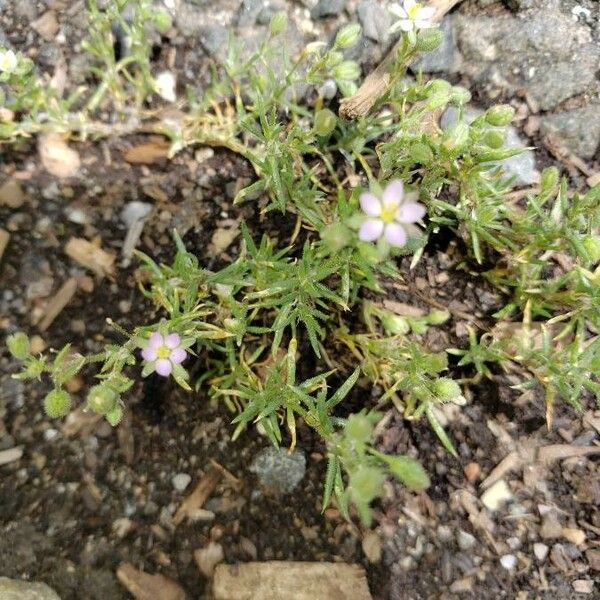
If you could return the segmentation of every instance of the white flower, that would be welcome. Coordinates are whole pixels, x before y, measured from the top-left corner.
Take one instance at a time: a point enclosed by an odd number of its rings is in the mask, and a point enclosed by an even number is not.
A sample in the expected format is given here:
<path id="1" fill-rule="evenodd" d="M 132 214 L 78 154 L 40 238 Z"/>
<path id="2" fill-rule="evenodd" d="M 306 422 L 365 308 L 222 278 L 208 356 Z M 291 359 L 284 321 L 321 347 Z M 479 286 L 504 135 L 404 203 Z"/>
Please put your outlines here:
<path id="1" fill-rule="evenodd" d="M 368 217 L 361 226 L 359 232 L 359 238 L 363 241 L 375 241 L 382 237 L 386 239 L 389 244 L 398 247 L 405 244 L 410 234 L 414 233 L 416 229 L 413 224 L 421 220 L 425 215 L 425 207 L 414 201 L 411 195 L 405 195 L 403 184 L 400 180 L 395 180 L 388 185 L 379 197 L 370 192 L 362 193 L 359 199 L 362 210 Z"/>
<path id="2" fill-rule="evenodd" d="M 158 94 L 165 100 L 169 102 L 176 102 L 176 94 L 175 90 L 176 86 L 176 80 L 174 75 L 168 71 L 163 71 L 157 75 L 155 81 Z"/>
<path id="3" fill-rule="evenodd" d="M 16 54 L 11 50 L 7 50 L 0 53 L 0 72 L 12 73 L 17 67 L 18 61 Z"/>
<path id="4" fill-rule="evenodd" d="M 391 26 L 390 31 L 392 34 L 400 29 L 406 32 L 435 27 L 435 24 L 430 21 L 436 10 L 432 7 L 425 6 L 415 0 L 404 0 L 403 5 L 397 4 L 390 6 L 390 10 L 399 20 Z"/>

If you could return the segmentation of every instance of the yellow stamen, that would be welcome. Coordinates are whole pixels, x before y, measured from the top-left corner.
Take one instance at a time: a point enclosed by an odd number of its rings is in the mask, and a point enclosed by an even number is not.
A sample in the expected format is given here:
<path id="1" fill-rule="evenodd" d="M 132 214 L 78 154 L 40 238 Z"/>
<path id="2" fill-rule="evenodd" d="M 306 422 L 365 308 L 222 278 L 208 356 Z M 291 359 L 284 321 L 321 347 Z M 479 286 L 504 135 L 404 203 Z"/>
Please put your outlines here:
<path id="1" fill-rule="evenodd" d="M 398 204 L 396 203 L 383 204 L 381 213 L 380 218 L 385 224 L 392 223 L 395 219 L 398 208 Z"/>
<path id="2" fill-rule="evenodd" d="M 408 11 L 408 15 L 411 20 L 416 20 L 422 7 L 423 6 L 419 3 L 415 3 Z"/>
<path id="3" fill-rule="evenodd" d="M 157 357 L 161 359 L 165 359 L 169 357 L 171 353 L 170 349 L 166 346 L 161 346 L 157 351 Z"/>

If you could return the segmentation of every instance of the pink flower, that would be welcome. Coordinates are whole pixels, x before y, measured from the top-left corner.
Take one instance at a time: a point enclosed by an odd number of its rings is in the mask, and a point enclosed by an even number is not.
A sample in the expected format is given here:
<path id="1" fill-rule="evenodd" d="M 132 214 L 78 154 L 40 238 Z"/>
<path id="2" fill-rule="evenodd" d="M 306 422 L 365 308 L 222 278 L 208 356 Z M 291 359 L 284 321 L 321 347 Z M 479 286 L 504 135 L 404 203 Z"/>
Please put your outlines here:
<path id="1" fill-rule="evenodd" d="M 174 333 L 164 336 L 157 332 L 153 332 L 148 341 L 148 345 L 141 352 L 143 359 L 149 363 L 153 363 L 155 372 L 161 376 L 168 377 L 172 372 L 174 366 L 182 363 L 185 359 L 187 355 L 186 351 L 180 347 L 181 339 L 179 335 Z"/>
<path id="2" fill-rule="evenodd" d="M 380 198 L 370 192 L 362 193 L 359 199 L 362 210 L 369 218 L 364 221 L 359 230 L 359 238 L 363 241 L 375 241 L 383 236 L 391 245 L 399 247 L 405 244 L 409 235 L 415 228 L 411 225 L 421 220 L 426 213 L 424 206 L 405 196 L 402 181 L 396 180 L 389 183 L 383 192 Z"/>

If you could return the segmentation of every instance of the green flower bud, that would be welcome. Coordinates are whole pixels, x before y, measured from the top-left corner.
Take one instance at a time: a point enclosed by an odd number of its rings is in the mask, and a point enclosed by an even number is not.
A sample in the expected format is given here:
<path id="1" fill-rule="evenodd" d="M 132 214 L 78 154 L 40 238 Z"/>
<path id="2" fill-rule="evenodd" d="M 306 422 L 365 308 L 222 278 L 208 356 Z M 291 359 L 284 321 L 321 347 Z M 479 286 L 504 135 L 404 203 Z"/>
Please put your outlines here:
<path id="1" fill-rule="evenodd" d="M 450 317 L 450 312 L 447 310 L 437 309 L 433 309 L 427 317 L 428 322 L 432 325 L 439 325 L 445 323 Z"/>
<path id="2" fill-rule="evenodd" d="M 586 235 L 583 239 L 582 243 L 591 263 L 596 263 L 600 261 L 600 236 L 596 235 Z"/>
<path id="3" fill-rule="evenodd" d="M 114 408 L 105 414 L 105 417 L 110 424 L 110 425 L 114 427 L 120 423 L 123 417 L 123 409 L 118 403 Z"/>
<path id="4" fill-rule="evenodd" d="M 335 79 L 340 80 L 349 80 L 351 81 L 359 78 L 361 73 L 359 65 L 354 61 L 345 61 L 335 66 L 332 73 Z"/>
<path id="5" fill-rule="evenodd" d="M 481 141 L 487 146 L 494 149 L 498 149 L 502 147 L 504 143 L 505 139 L 505 132 L 495 129 L 486 131 Z"/>
<path id="6" fill-rule="evenodd" d="M 163 34 L 170 30 L 172 26 L 172 19 L 170 15 L 165 11 L 160 11 L 155 14 L 153 19 L 155 27 L 159 33 Z"/>
<path id="7" fill-rule="evenodd" d="M 461 395 L 461 390 L 459 385 L 453 380 L 449 378 L 441 378 L 433 383 L 432 390 L 437 397 L 443 400 L 450 400 Z"/>
<path id="8" fill-rule="evenodd" d="M 495 126 L 507 126 L 512 120 L 515 113 L 515 109 L 509 105 L 503 104 L 505 105 L 497 105 L 489 109 L 486 113 L 485 118 L 488 123 Z"/>
<path id="9" fill-rule="evenodd" d="M 409 323 L 410 327 L 414 333 L 419 334 L 424 334 L 427 332 L 428 326 L 427 320 L 423 318 L 414 317 L 409 319 Z"/>
<path id="10" fill-rule="evenodd" d="M 421 142 L 417 142 L 411 146 L 410 151 L 410 156 L 413 161 L 417 163 L 423 164 L 427 164 L 432 161 L 433 157 L 433 152 L 428 144 Z"/>
<path id="11" fill-rule="evenodd" d="M 340 64 L 344 60 L 344 56 L 343 53 L 335 51 L 330 51 L 327 55 L 327 64 L 329 67 L 333 67 Z"/>
<path id="12" fill-rule="evenodd" d="M 337 124 L 337 116 L 330 109 L 322 109 L 315 114 L 314 123 L 314 129 L 319 136 L 326 136 L 333 132 Z"/>
<path id="13" fill-rule="evenodd" d="M 342 28 L 338 33 L 335 40 L 335 46 L 341 49 L 348 48 L 356 44 L 359 40 L 361 36 L 362 30 L 361 26 L 357 24 L 351 24 Z"/>
<path id="14" fill-rule="evenodd" d="M 390 313 L 382 314 L 380 318 L 383 327 L 388 335 L 406 335 L 410 330 L 410 326 L 406 318 Z"/>
<path id="15" fill-rule="evenodd" d="M 270 32 L 272 36 L 276 36 L 283 32 L 287 26 L 287 22 L 288 20 L 287 15 L 284 11 L 280 11 L 273 16 L 269 24 Z"/>
<path id="16" fill-rule="evenodd" d="M 431 28 L 427 29 L 423 29 L 418 33 L 415 46 L 416 50 L 422 52 L 430 52 L 436 49 L 441 45 L 443 38 L 442 32 L 437 28 Z"/>
<path id="17" fill-rule="evenodd" d="M 407 456 L 388 457 L 386 461 L 388 464 L 390 472 L 400 481 L 410 489 L 419 491 L 427 489 L 430 485 L 430 479 L 427 473 L 419 462 L 414 459 Z"/>
<path id="18" fill-rule="evenodd" d="M 557 167 L 552 166 L 543 170 L 540 183 L 541 191 L 542 195 L 546 195 L 552 193 L 556 188 L 558 184 L 560 175 Z"/>
<path id="19" fill-rule="evenodd" d="M 71 397 L 68 392 L 62 389 L 54 389 L 45 396 L 44 403 L 44 409 L 47 416 L 51 418 L 57 418 L 65 416 L 71 409 L 72 403 Z"/>
<path id="20" fill-rule="evenodd" d="M 449 101 L 457 105 L 463 105 L 468 103 L 471 99 L 471 95 L 470 91 L 460 86 L 456 86 L 452 88 Z"/>
<path id="21" fill-rule="evenodd" d="M 346 437 L 353 441 L 363 443 L 369 441 L 373 430 L 373 426 L 369 420 L 365 415 L 357 414 L 353 414 L 348 418 L 345 429 Z"/>
<path id="22" fill-rule="evenodd" d="M 8 337 L 6 342 L 8 349 L 12 356 L 20 360 L 26 359 L 30 353 L 30 343 L 27 335 L 22 332 L 18 332 Z"/>
<path id="23" fill-rule="evenodd" d="M 427 88 L 429 95 L 446 94 L 450 94 L 452 87 L 450 83 L 444 80 L 436 79 L 431 81 L 427 83 Z"/>
<path id="24" fill-rule="evenodd" d="M 245 331 L 245 327 L 243 322 L 238 319 L 232 318 L 224 318 L 223 323 L 226 331 L 237 336 L 242 335 Z"/>
<path id="25" fill-rule="evenodd" d="M 87 407 L 92 411 L 99 414 L 106 414 L 113 410 L 118 400 L 118 394 L 110 387 L 104 384 L 100 384 L 92 387 L 89 391 L 87 398 Z"/>
<path id="26" fill-rule="evenodd" d="M 451 151 L 462 148 L 468 140 L 470 130 L 468 125 L 463 122 L 459 122 L 449 129 L 447 131 L 444 136 L 444 140 L 442 144 L 443 149 L 447 151 Z"/>
<path id="27" fill-rule="evenodd" d="M 332 254 L 338 252 L 349 244 L 351 239 L 351 233 L 347 227 L 341 223 L 334 223 L 329 226 L 322 232 L 321 237 L 324 243 Z"/>
<path id="28" fill-rule="evenodd" d="M 361 465 L 350 475 L 349 490 L 351 498 L 358 504 L 367 504 L 381 493 L 382 487 L 385 480 L 385 475 L 379 468 L 373 467 L 369 467 Z"/>

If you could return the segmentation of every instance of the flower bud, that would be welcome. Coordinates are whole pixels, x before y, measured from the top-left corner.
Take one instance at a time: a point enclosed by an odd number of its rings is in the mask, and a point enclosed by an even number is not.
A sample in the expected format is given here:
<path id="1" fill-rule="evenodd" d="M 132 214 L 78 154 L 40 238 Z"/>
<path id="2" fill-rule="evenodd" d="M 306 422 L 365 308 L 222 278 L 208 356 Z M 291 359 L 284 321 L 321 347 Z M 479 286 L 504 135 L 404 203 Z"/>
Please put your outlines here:
<path id="1" fill-rule="evenodd" d="M 390 313 L 380 316 L 382 325 L 388 335 L 406 335 L 410 330 L 410 326 L 407 320 L 401 316 Z"/>
<path id="2" fill-rule="evenodd" d="M 27 335 L 22 332 L 18 332 L 8 337 L 6 342 L 8 349 L 12 356 L 20 360 L 24 360 L 29 356 L 30 350 L 30 343 Z"/>
<path id="3" fill-rule="evenodd" d="M 353 441 L 364 443 L 370 439 L 373 430 L 373 426 L 369 420 L 365 415 L 357 414 L 353 414 L 348 418 L 345 429 L 346 437 Z"/>
<path id="4" fill-rule="evenodd" d="M 335 253 L 338 252 L 349 244 L 351 239 L 351 234 L 347 227 L 341 223 L 333 223 L 324 230 L 321 235 L 323 242 L 331 253 Z"/>
<path id="5" fill-rule="evenodd" d="M 409 488 L 413 490 L 419 491 L 427 489 L 430 485 L 430 479 L 427 473 L 418 461 L 408 456 L 395 456 L 386 459 L 391 473 L 400 481 Z"/>
<path id="6" fill-rule="evenodd" d="M 156 28 L 159 33 L 163 34 L 167 32 L 171 28 L 172 24 L 172 19 L 170 15 L 165 11 L 158 11 L 154 16 L 153 20 Z"/>
<path id="7" fill-rule="evenodd" d="M 271 35 L 276 36 L 283 32 L 287 26 L 287 15 L 284 11 L 280 11 L 275 14 L 272 18 L 269 25 Z"/>
<path id="8" fill-rule="evenodd" d="M 444 136 L 444 140 L 442 146 L 446 151 L 450 151 L 461 148 L 468 141 L 470 129 L 466 123 L 460 122 L 449 128 Z"/>
<path id="9" fill-rule="evenodd" d="M 333 75 L 336 79 L 343 80 L 353 80 L 357 79 L 360 75 L 360 68 L 358 64 L 354 61 L 344 61 L 336 66 L 333 70 Z"/>
<path id="10" fill-rule="evenodd" d="M 417 51 L 424 52 L 430 52 L 437 49 L 441 45 L 443 38 L 442 32 L 437 28 L 422 29 L 417 35 L 415 47 Z"/>
<path id="11" fill-rule="evenodd" d="M 585 250 L 589 258 L 592 263 L 596 263 L 600 261 L 600 236 L 591 234 L 585 236 L 582 242 Z"/>
<path id="12" fill-rule="evenodd" d="M 455 86 L 451 88 L 450 98 L 450 102 L 451 102 L 457 105 L 463 105 L 468 103 L 471 99 L 471 94 L 469 90 L 460 86 Z"/>
<path id="13" fill-rule="evenodd" d="M 441 378 L 433 383 L 433 393 L 439 398 L 443 400 L 450 400 L 461 395 L 461 390 L 459 385 L 453 380 L 449 378 Z"/>
<path id="14" fill-rule="evenodd" d="M 87 398 L 87 407 L 92 411 L 99 414 L 106 414 L 113 410 L 118 400 L 118 395 L 112 388 L 105 384 L 101 384 L 92 387 L 89 391 Z"/>
<path id="15" fill-rule="evenodd" d="M 488 123 L 495 126 L 507 126 L 512 120 L 515 113 L 515 109 L 509 105 L 503 104 L 505 105 L 497 105 L 489 109 L 486 113 L 485 118 Z"/>
<path id="16" fill-rule="evenodd" d="M 334 79 L 327 79 L 320 88 L 319 92 L 322 97 L 327 100 L 333 99 L 337 93 L 337 85 Z"/>
<path id="17" fill-rule="evenodd" d="M 359 41 L 362 31 L 361 25 L 355 24 L 351 24 L 342 28 L 338 33 L 335 40 L 335 46 L 341 49 L 349 48 L 354 45 Z"/>
<path id="18" fill-rule="evenodd" d="M 106 418 L 110 425 L 114 427 L 120 423 L 123 417 L 123 409 L 118 403 L 114 408 L 105 414 L 105 418 Z"/>
<path id="19" fill-rule="evenodd" d="M 416 163 L 423 164 L 428 164 L 433 158 L 433 152 L 428 144 L 421 142 L 417 142 L 411 146 L 410 151 L 410 156 L 412 160 Z"/>
<path id="20" fill-rule="evenodd" d="M 232 318 L 226 318 L 223 320 L 223 324 L 227 332 L 236 335 L 236 336 L 241 335 L 245 332 L 245 327 L 243 322 L 238 319 Z"/>
<path id="21" fill-rule="evenodd" d="M 444 80 L 440 79 L 436 79 L 429 82 L 426 87 L 429 95 L 445 94 L 449 94 L 451 90 L 451 84 Z"/>
<path id="22" fill-rule="evenodd" d="M 433 309 L 427 317 L 428 322 L 432 325 L 440 325 L 446 322 L 450 317 L 450 313 L 448 310 L 438 309 Z"/>
<path id="23" fill-rule="evenodd" d="M 505 132 L 495 129 L 486 131 L 481 141 L 487 146 L 493 149 L 498 149 L 502 147 L 504 143 L 505 139 Z"/>
<path id="24" fill-rule="evenodd" d="M 556 188 L 558 184 L 560 175 L 557 167 L 552 166 L 543 170 L 540 183 L 541 193 L 544 195 L 552 193 Z"/>
<path id="25" fill-rule="evenodd" d="M 337 117 L 330 109 L 321 109 L 315 114 L 314 123 L 314 129 L 319 136 L 327 136 L 333 132 L 337 124 Z"/>
<path id="26" fill-rule="evenodd" d="M 70 411 L 72 404 L 71 396 L 64 389 L 54 389 L 45 396 L 44 401 L 44 409 L 47 416 L 51 418 L 57 418 L 65 416 Z"/>
<path id="27" fill-rule="evenodd" d="M 349 491 L 352 498 L 358 503 L 368 503 L 381 493 L 382 488 L 385 477 L 380 469 L 373 467 L 369 467 L 361 465 L 350 475 Z"/>

